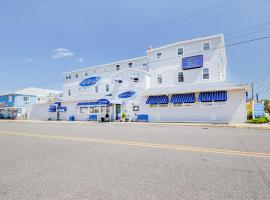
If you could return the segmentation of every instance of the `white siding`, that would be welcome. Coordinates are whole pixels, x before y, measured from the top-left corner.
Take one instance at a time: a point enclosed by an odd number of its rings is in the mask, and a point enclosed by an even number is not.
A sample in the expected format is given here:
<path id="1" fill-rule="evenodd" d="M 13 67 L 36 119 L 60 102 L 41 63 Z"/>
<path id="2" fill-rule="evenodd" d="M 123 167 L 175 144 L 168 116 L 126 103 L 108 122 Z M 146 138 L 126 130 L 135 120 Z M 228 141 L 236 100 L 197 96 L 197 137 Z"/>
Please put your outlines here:
<path id="1" fill-rule="evenodd" d="M 149 115 L 149 120 L 153 122 L 196 122 L 219 123 L 242 123 L 246 121 L 246 113 L 245 94 L 245 90 L 233 90 L 228 92 L 228 99 L 227 104 L 223 105 L 205 106 L 200 105 L 198 101 L 191 106 L 185 107 L 173 107 L 172 104 L 169 104 L 169 107 L 150 108 L 150 106 L 145 104 L 147 97 L 143 98 L 141 104 L 145 103 L 143 109 L 145 111 L 140 113 L 145 115 L 145 113 Z"/>

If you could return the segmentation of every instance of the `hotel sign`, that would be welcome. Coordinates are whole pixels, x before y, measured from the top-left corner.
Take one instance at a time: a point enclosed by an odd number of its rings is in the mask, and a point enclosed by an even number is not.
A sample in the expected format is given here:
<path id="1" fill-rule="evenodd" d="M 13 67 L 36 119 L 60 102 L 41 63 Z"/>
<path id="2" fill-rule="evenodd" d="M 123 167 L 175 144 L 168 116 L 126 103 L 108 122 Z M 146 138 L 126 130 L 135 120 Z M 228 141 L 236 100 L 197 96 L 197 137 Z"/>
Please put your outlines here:
<path id="1" fill-rule="evenodd" d="M 196 55 L 198 56 L 187 57 L 182 59 L 182 69 L 185 70 L 197 68 L 199 68 L 203 67 L 203 55 Z"/>
<path id="2" fill-rule="evenodd" d="M 133 91 L 129 91 L 122 93 L 117 96 L 120 98 L 128 98 L 133 96 L 134 94 L 135 96 L 135 92 Z"/>
<path id="3" fill-rule="evenodd" d="M 262 103 L 254 103 L 253 106 L 253 112 L 254 118 L 258 118 L 264 116 L 265 114 L 264 108 L 264 104 Z"/>
<path id="4" fill-rule="evenodd" d="M 101 77 L 91 77 L 86 79 L 85 79 L 82 81 L 81 81 L 79 85 L 82 87 L 85 87 L 93 85 L 97 83 L 98 80 L 99 82 L 100 78 Z"/>

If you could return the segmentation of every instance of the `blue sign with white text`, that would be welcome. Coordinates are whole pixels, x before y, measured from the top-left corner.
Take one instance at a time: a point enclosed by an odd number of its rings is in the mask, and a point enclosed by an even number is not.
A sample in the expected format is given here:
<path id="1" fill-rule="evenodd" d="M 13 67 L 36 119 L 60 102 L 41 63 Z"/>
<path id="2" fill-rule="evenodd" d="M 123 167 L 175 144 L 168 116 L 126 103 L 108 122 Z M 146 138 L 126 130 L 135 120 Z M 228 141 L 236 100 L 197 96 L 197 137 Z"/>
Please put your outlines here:
<path id="1" fill-rule="evenodd" d="M 111 102 L 107 99 L 101 99 L 97 101 L 97 105 L 109 105 L 110 103 Z"/>
<path id="2" fill-rule="evenodd" d="M 120 98 L 128 98 L 133 96 L 134 94 L 135 96 L 135 92 L 133 91 L 129 91 L 122 93 L 117 96 Z"/>
<path id="3" fill-rule="evenodd" d="M 203 67 L 203 55 L 196 55 L 198 56 L 187 57 L 182 59 L 182 69 L 185 70 L 197 68 L 199 68 Z"/>
<path id="4" fill-rule="evenodd" d="M 79 85 L 82 87 L 85 87 L 93 85 L 97 83 L 98 80 L 99 82 L 100 78 L 101 77 L 91 77 L 86 79 L 85 79 L 82 81 L 81 81 Z"/>
<path id="5" fill-rule="evenodd" d="M 264 106 L 264 104 L 262 103 L 254 103 L 253 108 L 254 117 L 257 118 L 261 117 L 265 115 Z"/>

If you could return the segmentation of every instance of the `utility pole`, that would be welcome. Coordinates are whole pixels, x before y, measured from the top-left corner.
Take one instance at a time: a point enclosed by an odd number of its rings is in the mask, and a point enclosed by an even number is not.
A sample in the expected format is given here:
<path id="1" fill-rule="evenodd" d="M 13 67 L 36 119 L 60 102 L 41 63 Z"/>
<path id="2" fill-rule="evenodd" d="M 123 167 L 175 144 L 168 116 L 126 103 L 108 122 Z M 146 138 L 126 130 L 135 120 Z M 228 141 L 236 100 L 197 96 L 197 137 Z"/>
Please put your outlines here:
<path id="1" fill-rule="evenodd" d="M 254 83 L 252 81 L 251 85 L 252 87 L 252 103 L 254 100 Z"/>

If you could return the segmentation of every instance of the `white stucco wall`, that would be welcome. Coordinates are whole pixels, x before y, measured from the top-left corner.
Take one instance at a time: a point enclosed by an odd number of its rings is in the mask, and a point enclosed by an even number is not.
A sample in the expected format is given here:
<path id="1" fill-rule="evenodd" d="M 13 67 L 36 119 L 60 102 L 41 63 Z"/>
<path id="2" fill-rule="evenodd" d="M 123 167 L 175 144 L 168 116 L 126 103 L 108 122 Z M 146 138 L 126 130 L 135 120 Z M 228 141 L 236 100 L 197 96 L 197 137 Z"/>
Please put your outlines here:
<path id="1" fill-rule="evenodd" d="M 242 123 L 246 121 L 246 103 L 245 90 L 232 90 L 228 92 L 228 100 L 226 104 L 222 105 L 202 106 L 198 101 L 190 106 L 177 107 L 173 107 L 170 103 L 168 107 L 162 107 L 152 108 L 151 109 L 149 105 L 145 104 L 147 97 L 142 98 L 141 103 L 141 107 L 142 109 L 140 113 L 149 115 L 149 121 L 154 122 L 196 122 L 219 123 Z"/>

